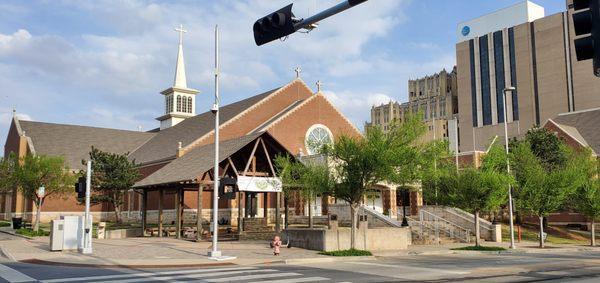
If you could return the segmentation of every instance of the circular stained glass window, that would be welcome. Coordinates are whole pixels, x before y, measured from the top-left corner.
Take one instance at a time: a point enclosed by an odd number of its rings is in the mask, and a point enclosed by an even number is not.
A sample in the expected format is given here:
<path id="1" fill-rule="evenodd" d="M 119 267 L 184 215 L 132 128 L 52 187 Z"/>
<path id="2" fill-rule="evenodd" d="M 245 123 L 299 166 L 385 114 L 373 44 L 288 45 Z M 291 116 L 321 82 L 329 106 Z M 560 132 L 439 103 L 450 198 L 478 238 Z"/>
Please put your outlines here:
<path id="1" fill-rule="evenodd" d="M 307 150 L 309 155 L 319 154 L 323 146 L 329 144 L 333 144 L 333 136 L 330 130 L 326 126 L 319 124 L 317 124 L 310 127 L 306 134 L 305 141 L 305 146 Z"/>

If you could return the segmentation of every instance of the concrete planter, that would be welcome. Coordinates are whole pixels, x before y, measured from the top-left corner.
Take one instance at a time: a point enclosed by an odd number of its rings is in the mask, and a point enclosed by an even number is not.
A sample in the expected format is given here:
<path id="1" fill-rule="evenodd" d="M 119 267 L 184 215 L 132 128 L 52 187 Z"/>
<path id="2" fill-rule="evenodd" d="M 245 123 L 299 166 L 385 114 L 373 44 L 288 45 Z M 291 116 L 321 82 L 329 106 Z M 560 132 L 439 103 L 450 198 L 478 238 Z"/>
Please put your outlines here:
<path id="1" fill-rule="evenodd" d="M 128 229 L 107 230 L 106 230 L 104 234 L 104 239 L 118 239 L 134 237 L 141 237 L 142 235 L 142 229 L 140 228 L 130 228 Z"/>

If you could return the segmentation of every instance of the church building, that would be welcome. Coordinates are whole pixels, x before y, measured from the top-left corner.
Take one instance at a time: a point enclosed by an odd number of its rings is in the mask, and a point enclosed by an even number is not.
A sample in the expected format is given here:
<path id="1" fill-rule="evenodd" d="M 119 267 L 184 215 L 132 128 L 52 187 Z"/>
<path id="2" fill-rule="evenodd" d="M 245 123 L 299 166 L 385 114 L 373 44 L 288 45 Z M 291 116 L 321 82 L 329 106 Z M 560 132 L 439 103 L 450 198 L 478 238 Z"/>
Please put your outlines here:
<path id="1" fill-rule="evenodd" d="M 187 86 L 181 33 L 173 85 L 160 93 L 164 102 L 163 112 L 157 119 L 159 124 L 156 129 L 145 132 L 21 120 L 14 114 L 5 145 L 5 157 L 12 151 L 22 157 L 27 154 L 58 156 L 64 157 L 67 166 L 75 172 L 83 169 L 82 160 L 88 159 L 92 146 L 104 151 L 128 155 L 137 165 L 142 176 L 128 193 L 120 215 L 124 220 L 150 222 L 171 222 L 170 219 L 178 219 L 177 224 L 198 222 L 198 214 L 206 221 L 210 220 L 211 210 L 214 151 L 214 114 L 210 111 L 196 114 L 196 96 L 202 94 L 197 90 Z M 218 173 L 222 178 L 259 177 L 276 177 L 273 162 L 276 155 L 304 156 L 316 154 L 314 145 L 331 142 L 341 135 L 361 136 L 361 132 L 323 95 L 319 87 L 315 93 L 301 78 L 298 69 L 296 78 L 289 83 L 224 106 L 220 107 L 220 161 Z M 270 192 L 260 193 L 250 192 L 233 199 L 220 198 L 219 203 L 219 216 L 220 222 L 236 225 L 237 219 L 254 216 L 274 219 L 276 210 L 282 207 L 280 193 Z M 11 194 L 0 196 L 0 217 L 7 219 L 18 215 L 31 220 L 35 209 L 33 202 L 16 191 Z M 56 197 L 46 200 L 42 212 L 42 221 L 46 222 L 62 215 L 80 214 L 83 210 L 74 193 L 63 197 Z M 114 219 L 114 209 L 106 204 L 94 204 L 91 209 L 94 221 Z M 395 188 L 382 193 L 378 205 L 392 215 L 396 213 Z M 316 214 L 326 214 L 327 204 L 333 201 L 329 196 L 318 200 Z M 297 199 L 295 210 L 302 214 L 305 206 Z M 202 105 L 199 109 L 209 109 L 208 105 Z"/>

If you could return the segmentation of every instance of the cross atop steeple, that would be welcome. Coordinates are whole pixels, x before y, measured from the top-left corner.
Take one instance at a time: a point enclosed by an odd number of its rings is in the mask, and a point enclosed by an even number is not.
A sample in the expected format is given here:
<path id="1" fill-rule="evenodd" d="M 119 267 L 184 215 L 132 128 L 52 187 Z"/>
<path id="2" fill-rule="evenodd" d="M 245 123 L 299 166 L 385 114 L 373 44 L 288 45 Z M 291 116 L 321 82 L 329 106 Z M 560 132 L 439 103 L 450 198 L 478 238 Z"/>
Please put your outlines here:
<path id="1" fill-rule="evenodd" d="M 300 66 L 296 67 L 294 70 L 296 73 L 296 78 L 300 78 L 300 74 L 302 70 Z"/>
<path id="2" fill-rule="evenodd" d="M 322 83 L 319 79 L 316 83 L 317 88 L 317 92 L 320 92 L 321 90 Z"/>
<path id="3" fill-rule="evenodd" d="M 174 30 L 178 32 L 179 32 L 179 44 L 182 45 L 183 43 L 183 33 L 188 33 L 186 32 L 188 31 L 183 29 L 183 25 L 181 23 L 179 27 L 180 28 L 175 28 Z"/>

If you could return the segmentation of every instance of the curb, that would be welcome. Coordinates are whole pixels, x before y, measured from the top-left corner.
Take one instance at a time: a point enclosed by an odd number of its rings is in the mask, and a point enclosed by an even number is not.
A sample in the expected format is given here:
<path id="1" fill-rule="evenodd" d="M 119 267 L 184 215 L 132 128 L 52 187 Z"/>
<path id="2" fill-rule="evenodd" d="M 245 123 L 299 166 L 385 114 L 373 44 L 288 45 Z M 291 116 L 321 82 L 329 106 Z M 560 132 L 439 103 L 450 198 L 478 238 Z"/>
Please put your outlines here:
<path id="1" fill-rule="evenodd" d="M 23 235 L 7 231 L 3 230 L 0 230 L 0 233 L 2 233 L 10 235 L 17 237 L 19 237 L 24 239 L 31 240 L 34 238 Z"/>
<path id="2" fill-rule="evenodd" d="M 16 260 L 4 247 L 0 245 L 0 255 L 4 257 L 13 262 L 16 262 Z"/>
<path id="3" fill-rule="evenodd" d="M 18 262 L 32 264 L 56 266 L 81 267 L 108 268 L 164 268 L 193 267 L 208 267 L 225 266 L 238 265 L 233 263 L 227 262 L 208 263 L 198 264 L 174 264 L 168 265 L 146 264 L 148 265 L 140 264 L 96 264 L 74 263 L 53 261 L 36 259 L 26 259 L 24 260 L 19 260 Z"/>
<path id="4" fill-rule="evenodd" d="M 365 260 L 376 260 L 376 256 L 351 256 L 347 257 L 326 257 L 310 258 L 288 259 L 281 262 L 288 264 L 295 264 L 318 263 L 342 262 L 364 261 Z"/>
<path id="5" fill-rule="evenodd" d="M 581 247 L 577 248 L 560 248 L 538 249 L 519 249 L 515 250 L 493 251 L 479 251 L 457 250 L 449 250 L 429 251 L 425 251 L 421 252 L 417 251 L 411 251 L 406 254 L 410 255 L 433 255 L 456 254 L 473 255 L 482 254 L 486 254 L 490 255 L 497 254 L 521 254 L 544 253 L 554 253 L 577 252 L 600 251 L 600 248 L 590 248 Z"/>

